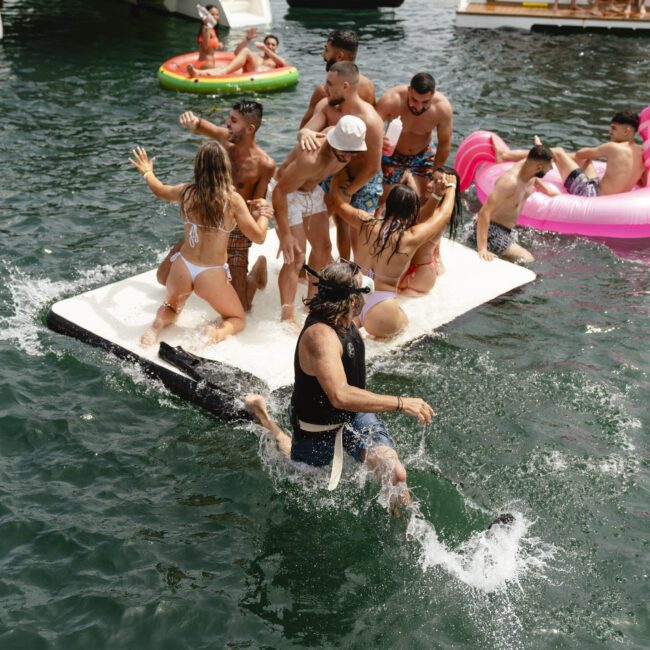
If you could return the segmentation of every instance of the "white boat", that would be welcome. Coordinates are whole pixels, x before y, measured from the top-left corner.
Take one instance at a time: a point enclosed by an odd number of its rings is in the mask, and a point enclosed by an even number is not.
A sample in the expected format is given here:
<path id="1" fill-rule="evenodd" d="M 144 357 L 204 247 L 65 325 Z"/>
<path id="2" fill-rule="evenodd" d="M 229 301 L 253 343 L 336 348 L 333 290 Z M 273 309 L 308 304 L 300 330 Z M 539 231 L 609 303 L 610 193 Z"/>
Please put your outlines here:
<path id="1" fill-rule="evenodd" d="M 164 288 L 158 284 L 153 270 L 62 300 L 51 306 L 46 320 L 50 328 L 139 364 L 150 375 L 158 378 L 171 391 L 223 417 L 241 417 L 241 405 L 233 404 L 233 390 L 239 395 L 252 389 L 269 394 L 284 390 L 293 383 L 293 358 L 297 335 L 279 320 L 280 301 L 277 282 L 281 263 L 276 257 L 278 242 L 276 234 L 272 229 L 263 245 L 253 245 L 250 254 L 251 265 L 261 253 L 268 259 L 268 284 L 266 289 L 257 293 L 244 331 L 219 344 L 205 347 L 201 341 L 201 328 L 217 319 L 217 315 L 208 305 L 193 294 L 188 301 L 176 324 L 164 330 L 161 337 L 161 346 L 141 347 L 139 337 L 152 322 L 156 310 L 164 298 Z M 485 262 L 464 245 L 442 239 L 441 254 L 445 269 L 429 295 L 419 298 L 400 297 L 399 301 L 409 318 L 409 325 L 401 334 L 386 343 L 366 338 L 366 357 L 370 361 L 401 352 L 405 346 L 469 311 L 534 280 L 536 276 L 531 270 L 502 260 Z M 173 362 L 180 356 L 186 356 L 187 351 L 195 354 L 196 363 L 207 365 L 216 380 L 179 369 Z M 300 303 L 306 287 L 301 285 L 296 299 L 297 313 L 305 315 Z"/>
<path id="2" fill-rule="evenodd" d="M 626 19 L 623 13 L 607 11 L 601 6 L 602 15 L 595 15 L 592 11 L 592 6 L 585 0 L 579 0 L 575 9 L 571 9 L 570 3 L 562 2 L 555 11 L 552 2 L 539 1 L 477 0 L 458 0 L 456 15 L 456 26 L 467 28 L 532 30 L 539 29 L 563 29 L 616 30 L 650 30 L 650 11 L 642 17 L 636 12 Z"/>
<path id="3" fill-rule="evenodd" d="M 265 25 L 270 25 L 272 21 L 272 14 L 269 0 L 127 0 L 131 3 L 179 14 L 198 19 L 197 4 L 214 4 L 220 11 L 220 25 L 231 28 L 240 28 Z"/>

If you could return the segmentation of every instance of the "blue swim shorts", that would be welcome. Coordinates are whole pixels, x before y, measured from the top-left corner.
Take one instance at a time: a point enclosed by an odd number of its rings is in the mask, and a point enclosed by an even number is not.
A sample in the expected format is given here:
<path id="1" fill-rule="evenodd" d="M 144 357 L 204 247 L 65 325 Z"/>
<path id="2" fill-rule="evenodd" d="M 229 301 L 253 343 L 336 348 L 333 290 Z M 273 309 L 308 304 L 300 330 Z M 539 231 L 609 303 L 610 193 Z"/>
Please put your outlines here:
<path id="1" fill-rule="evenodd" d="M 382 156 L 382 161 L 383 183 L 389 185 L 399 184 L 402 180 L 405 171 L 410 171 L 413 175 L 425 177 L 430 176 L 434 170 L 435 153 L 436 151 L 432 141 L 424 150 L 413 155 L 402 154 L 395 151 L 392 156 Z"/>
<path id="2" fill-rule="evenodd" d="M 382 173 L 380 170 L 368 183 L 360 188 L 352 197 L 350 202 L 353 207 L 364 210 L 370 214 L 374 214 L 378 207 L 380 199 L 383 193 Z M 319 184 L 326 193 L 330 190 L 331 177 L 329 177 Z"/>
<path id="3" fill-rule="evenodd" d="M 360 462 L 363 451 L 372 447 L 383 446 L 394 448 L 394 441 L 376 415 L 372 413 L 358 413 L 350 424 L 346 424 L 343 431 L 343 446 L 346 452 L 353 457 L 355 461 Z M 294 427 L 291 450 L 291 459 L 298 462 L 302 462 L 317 467 L 328 465 L 332 462 L 336 435 L 336 428 L 332 432 L 316 433 L 303 432 Z"/>

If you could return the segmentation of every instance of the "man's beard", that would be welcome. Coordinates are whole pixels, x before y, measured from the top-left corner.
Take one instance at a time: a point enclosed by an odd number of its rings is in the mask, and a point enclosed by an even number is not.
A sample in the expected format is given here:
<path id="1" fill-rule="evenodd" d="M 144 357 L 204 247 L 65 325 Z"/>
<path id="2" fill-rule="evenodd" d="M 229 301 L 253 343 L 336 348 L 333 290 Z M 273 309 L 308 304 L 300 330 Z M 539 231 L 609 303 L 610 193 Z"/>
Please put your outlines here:
<path id="1" fill-rule="evenodd" d="M 331 68 L 336 62 L 336 58 L 332 58 L 325 61 L 326 65 L 326 72 L 329 72 Z"/>
<path id="2" fill-rule="evenodd" d="M 423 108 L 423 109 L 419 111 L 415 111 L 407 101 L 407 106 L 409 110 L 414 116 L 418 116 L 421 115 L 428 110 L 427 108 Z"/>
<path id="3" fill-rule="evenodd" d="M 334 107 L 338 106 L 343 103 L 345 98 L 343 97 L 339 97 L 341 98 L 328 98 L 328 105 Z"/>

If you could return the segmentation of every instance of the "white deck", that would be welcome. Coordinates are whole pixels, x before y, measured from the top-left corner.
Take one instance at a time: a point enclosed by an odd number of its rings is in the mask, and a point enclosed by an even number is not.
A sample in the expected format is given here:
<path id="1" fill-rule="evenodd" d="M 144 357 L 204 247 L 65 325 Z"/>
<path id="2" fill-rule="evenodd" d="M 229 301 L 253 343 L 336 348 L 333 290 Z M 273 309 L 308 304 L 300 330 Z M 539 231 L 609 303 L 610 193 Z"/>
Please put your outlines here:
<path id="1" fill-rule="evenodd" d="M 164 0 L 163 4 L 168 11 L 199 19 L 196 4 L 214 4 L 220 11 L 220 25 L 232 28 L 239 28 L 266 25 L 272 24 L 272 15 L 269 0 L 212 0 L 208 2 L 193 0 Z"/>
<path id="2" fill-rule="evenodd" d="M 201 327 L 216 320 L 216 314 L 206 303 L 192 294 L 176 325 L 165 330 L 161 339 L 174 346 L 180 345 L 189 351 L 248 371 L 264 380 L 272 390 L 291 384 L 293 380 L 293 357 L 297 335 L 278 320 L 280 303 L 276 279 L 281 267 L 276 255 L 278 244 L 275 231 L 270 231 L 264 245 L 251 247 L 251 262 L 263 253 L 269 261 L 269 281 L 266 291 L 258 292 L 245 331 L 221 344 L 204 347 L 201 342 Z M 537 276 L 530 270 L 504 261 L 482 262 L 475 252 L 460 244 L 442 240 L 442 258 L 447 270 L 439 279 L 430 295 L 422 298 L 399 298 L 410 320 L 410 324 L 402 334 L 389 342 L 367 341 L 367 357 L 371 359 L 394 350 L 428 333 L 474 308 L 532 280 Z M 135 355 L 165 367 L 172 368 L 157 356 L 158 345 L 144 349 L 139 343 L 139 337 L 150 324 L 164 296 L 164 288 L 156 283 L 154 270 L 60 301 L 51 307 L 51 311 L 82 328 L 131 352 Z"/>

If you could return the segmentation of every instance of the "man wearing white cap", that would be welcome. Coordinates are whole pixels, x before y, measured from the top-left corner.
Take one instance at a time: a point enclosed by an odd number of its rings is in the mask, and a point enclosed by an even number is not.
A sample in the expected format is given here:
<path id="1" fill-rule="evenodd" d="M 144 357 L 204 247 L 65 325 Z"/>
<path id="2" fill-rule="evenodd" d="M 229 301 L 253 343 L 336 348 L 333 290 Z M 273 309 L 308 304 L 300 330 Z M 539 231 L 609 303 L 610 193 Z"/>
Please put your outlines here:
<path id="1" fill-rule="evenodd" d="M 331 261 L 331 244 L 329 236 L 329 220 L 320 183 L 346 166 L 354 155 L 367 150 L 365 141 L 366 129 L 365 123 L 358 117 L 350 115 L 340 119 L 338 124 L 326 134 L 319 134 L 317 150 L 302 150 L 300 146 L 295 147 L 276 173 L 270 184 L 267 199 L 273 203 L 279 240 L 284 259 L 284 264 L 279 275 L 282 320 L 296 323 L 295 300 L 299 273 L 305 260 L 306 241 L 311 244 L 310 265 L 316 269 L 321 269 Z"/>

